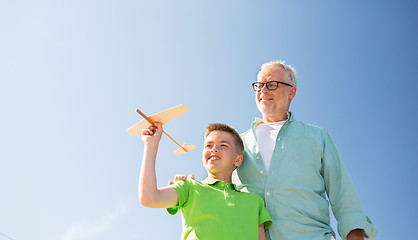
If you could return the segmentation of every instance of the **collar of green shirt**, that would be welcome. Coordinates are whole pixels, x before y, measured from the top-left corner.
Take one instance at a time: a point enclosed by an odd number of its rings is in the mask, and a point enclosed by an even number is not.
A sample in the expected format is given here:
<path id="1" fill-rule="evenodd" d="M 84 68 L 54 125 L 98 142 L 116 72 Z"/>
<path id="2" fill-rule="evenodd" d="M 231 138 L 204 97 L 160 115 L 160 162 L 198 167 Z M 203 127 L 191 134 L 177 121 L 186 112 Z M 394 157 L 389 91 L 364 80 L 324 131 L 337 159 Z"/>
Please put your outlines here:
<path id="1" fill-rule="evenodd" d="M 216 185 L 218 182 L 223 183 L 225 182 L 222 181 L 217 179 L 209 178 L 209 177 L 207 178 L 203 181 L 201 181 L 210 185 Z M 235 184 L 231 183 L 224 183 L 226 184 L 230 184 L 235 191 L 240 192 Z"/>

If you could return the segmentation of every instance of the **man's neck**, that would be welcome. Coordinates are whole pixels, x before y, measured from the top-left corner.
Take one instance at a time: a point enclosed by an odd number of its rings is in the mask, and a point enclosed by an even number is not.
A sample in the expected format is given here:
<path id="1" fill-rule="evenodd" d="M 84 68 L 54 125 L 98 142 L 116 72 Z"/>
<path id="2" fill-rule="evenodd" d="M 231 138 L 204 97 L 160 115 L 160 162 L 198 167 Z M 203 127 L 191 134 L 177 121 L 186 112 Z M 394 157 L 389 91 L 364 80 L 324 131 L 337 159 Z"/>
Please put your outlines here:
<path id="1" fill-rule="evenodd" d="M 268 116 L 264 115 L 263 117 L 263 121 L 264 123 L 268 123 L 284 121 L 288 119 L 288 117 L 287 113 L 284 114 Z"/>

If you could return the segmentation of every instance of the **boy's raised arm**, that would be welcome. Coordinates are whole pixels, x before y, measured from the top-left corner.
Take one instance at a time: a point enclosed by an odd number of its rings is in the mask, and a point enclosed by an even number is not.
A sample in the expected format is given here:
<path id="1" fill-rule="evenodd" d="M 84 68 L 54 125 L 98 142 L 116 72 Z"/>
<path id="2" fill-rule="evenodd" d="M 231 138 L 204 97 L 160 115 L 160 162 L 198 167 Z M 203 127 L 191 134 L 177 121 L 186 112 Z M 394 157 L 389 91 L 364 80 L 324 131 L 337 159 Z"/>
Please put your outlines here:
<path id="1" fill-rule="evenodd" d="M 141 138 L 144 143 L 144 152 L 142 165 L 140 174 L 139 179 L 138 192 L 139 196 L 139 200 L 141 204 L 147 207 L 156 208 L 167 208 L 175 206 L 178 202 L 178 195 L 176 190 L 171 187 L 157 188 L 156 180 L 155 165 L 156 157 L 158 149 L 159 142 L 161 138 L 162 132 L 162 125 L 159 123 L 155 123 L 155 126 L 151 126 L 147 129 L 143 129 Z"/>

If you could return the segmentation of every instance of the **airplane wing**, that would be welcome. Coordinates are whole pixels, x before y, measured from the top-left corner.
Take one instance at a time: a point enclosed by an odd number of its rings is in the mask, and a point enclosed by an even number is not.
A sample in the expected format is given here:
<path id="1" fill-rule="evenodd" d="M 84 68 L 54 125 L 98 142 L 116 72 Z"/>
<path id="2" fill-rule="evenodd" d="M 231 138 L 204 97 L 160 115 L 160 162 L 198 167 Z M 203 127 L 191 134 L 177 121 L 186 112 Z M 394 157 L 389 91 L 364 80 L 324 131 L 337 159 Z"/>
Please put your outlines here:
<path id="1" fill-rule="evenodd" d="M 154 123 L 155 122 L 159 122 L 163 124 L 163 125 L 168 122 L 176 118 L 184 113 L 189 110 L 186 106 L 182 104 L 177 106 L 158 113 L 151 116 L 148 116 L 148 119 Z M 147 128 L 151 125 L 147 120 L 143 119 L 143 120 L 137 123 L 133 126 L 128 129 L 127 131 L 132 135 L 137 135 L 141 133 L 143 129 Z"/>
<path id="2" fill-rule="evenodd" d="M 182 147 L 174 151 L 174 152 L 176 155 L 180 155 L 184 153 L 188 152 L 196 148 L 196 145 L 192 145 L 184 144 Z"/>

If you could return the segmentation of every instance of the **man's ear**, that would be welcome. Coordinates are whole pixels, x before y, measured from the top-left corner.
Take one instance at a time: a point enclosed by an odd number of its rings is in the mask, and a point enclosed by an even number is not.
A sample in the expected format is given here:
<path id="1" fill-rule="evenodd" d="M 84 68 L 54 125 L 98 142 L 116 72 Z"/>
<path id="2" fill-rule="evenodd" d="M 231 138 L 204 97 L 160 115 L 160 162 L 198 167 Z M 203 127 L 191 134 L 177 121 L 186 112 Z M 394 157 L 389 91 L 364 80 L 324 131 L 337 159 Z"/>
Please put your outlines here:
<path id="1" fill-rule="evenodd" d="M 243 155 L 238 155 L 236 161 L 235 159 L 234 165 L 237 167 L 241 165 L 243 161 Z"/>
<path id="2" fill-rule="evenodd" d="M 296 86 L 294 86 L 290 88 L 289 100 L 290 99 L 291 100 L 295 97 L 296 93 Z"/>

